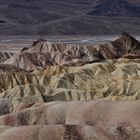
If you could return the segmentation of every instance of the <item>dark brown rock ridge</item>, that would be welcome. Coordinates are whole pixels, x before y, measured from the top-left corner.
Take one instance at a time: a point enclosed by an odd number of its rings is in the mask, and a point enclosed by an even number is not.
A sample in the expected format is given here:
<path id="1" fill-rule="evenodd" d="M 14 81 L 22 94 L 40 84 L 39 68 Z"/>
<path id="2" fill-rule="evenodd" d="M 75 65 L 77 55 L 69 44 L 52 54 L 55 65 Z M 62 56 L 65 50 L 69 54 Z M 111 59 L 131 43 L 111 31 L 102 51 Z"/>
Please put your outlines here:
<path id="1" fill-rule="evenodd" d="M 46 68 L 48 66 L 58 65 L 67 66 L 73 66 L 84 65 L 82 64 L 97 62 L 110 59 L 115 59 L 123 57 L 125 55 L 134 55 L 138 57 L 140 54 L 140 43 L 133 37 L 127 33 L 123 33 L 120 38 L 119 38 L 114 41 L 107 43 L 108 44 L 96 45 L 85 46 L 75 45 L 71 46 L 61 42 L 50 42 L 46 40 L 42 39 L 33 42 L 33 45 L 29 48 L 25 48 L 18 54 L 16 54 L 12 57 L 3 63 L 6 64 L 10 64 L 15 65 L 15 66 L 29 71 Z"/>

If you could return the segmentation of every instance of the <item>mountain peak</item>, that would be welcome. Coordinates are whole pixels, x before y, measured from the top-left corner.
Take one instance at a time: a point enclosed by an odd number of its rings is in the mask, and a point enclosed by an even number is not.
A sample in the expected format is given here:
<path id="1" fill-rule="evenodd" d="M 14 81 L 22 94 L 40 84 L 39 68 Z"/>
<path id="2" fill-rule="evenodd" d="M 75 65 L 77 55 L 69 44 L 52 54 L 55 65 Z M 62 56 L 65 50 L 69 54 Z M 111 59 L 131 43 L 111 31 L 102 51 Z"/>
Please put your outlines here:
<path id="1" fill-rule="evenodd" d="M 119 39 L 124 41 L 126 43 L 131 42 L 131 46 L 135 45 L 136 46 L 140 46 L 140 43 L 131 35 L 127 32 L 122 32 L 122 34 L 120 38 Z"/>
<path id="2" fill-rule="evenodd" d="M 128 33 L 127 32 L 123 32 L 120 38 L 116 39 L 116 40 L 111 42 L 112 45 L 116 48 L 118 53 L 121 52 L 125 52 L 127 54 L 138 54 L 139 56 L 140 52 L 140 42 L 138 41 L 132 36 Z"/>
<path id="3" fill-rule="evenodd" d="M 112 16 L 117 17 L 115 16 L 119 17 L 121 16 L 122 17 L 135 17 L 140 16 L 140 7 L 139 7 L 132 5 L 125 0 L 99 0 L 97 5 L 94 7 L 92 11 L 88 13 L 89 15 L 102 16 Z"/>

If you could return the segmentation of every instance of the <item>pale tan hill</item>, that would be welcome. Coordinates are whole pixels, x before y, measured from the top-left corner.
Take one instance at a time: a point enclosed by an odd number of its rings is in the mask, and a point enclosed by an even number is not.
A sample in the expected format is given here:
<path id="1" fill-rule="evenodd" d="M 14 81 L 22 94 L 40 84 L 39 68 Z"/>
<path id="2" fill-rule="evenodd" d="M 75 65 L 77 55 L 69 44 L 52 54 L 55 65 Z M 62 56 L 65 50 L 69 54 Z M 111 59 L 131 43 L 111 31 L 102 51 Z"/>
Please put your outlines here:
<path id="1" fill-rule="evenodd" d="M 2 139 L 3 140 L 27 140 L 46 140 L 47 137 L 47 140 L 79 140 L 77 139 L 83 140 L 87 140 L 91 139 L 91 140 L 95 139 L 104 140 L 126 140 L 124 139 L 131 140 L 139 140 L 140 135 L 139 134 L 140 131 L 139 128 L 129 127 L 119 127 L 121 126 L 115 127 L 110 127 L 102 128 L 87 126 L 80 126 L 62 125 L 40 125 L 36 126 L 28 126 L 8 127 L 10 126 L 4 127 L 5 126 L 0 127 L 0 136 Z"/>
<path id="2" fill-rule="evenodd" d="M 17 108 L 16 112 L 12 113 L 13 109 L 12 105 L 9 100 L 0 101 L 0 113 L 11 113 L 0 117 L 0 139 L 3 140 L 35 140 L 33 139 L 40 140 L 46 140 L 46 136 L 48 140 L 71 140 L 71 138 L 74 140 L 80 139 L 85 140 L 89 139 L 112 140 L 126 140 L 124 139 L 133 140 L 139 140 L 140 135 L 140 131 L 139 127 L 140 123 L 139 118 L 139 112 L 140 114 L 139 108 L 140 104 L 139 101 L 116 101 L 102 100 L 86 101 L 62 102 L 58 102 L 46 103 L 31 105 L 33 104 L 18 106 L 22 108 Z"/>
<path id="3" fill-rule="evenodd" d="M 53 66 L 47 67 L 46 69 L 29 73 L 23 71 L 19 72 L 10 72 L 12 73 L 6 72 L 0 74 L 0 97 L 5 98 L 9 98 L 13 100 L 18 100 L 22 102 L 30 103 L 54 101 L 62 101 L 85 100 L 91 100 L 100 98 L 104 98 L 116 100 L 122 99 L 125 100 L 135 100 L 140 98 L 139 88 L 140 80 L 140 63 L 139 65 L 140 60 L 138 59 L 129 60 L 129 59 L 122 58 L 115 62 L 111 61 L 102 63 L 98 63 L 88 64 L 81 66 L 75 67 Z"/>
<path id="4" fill-rule="evenodd" d="M 20 111 L 0 116 L 0 125 L 5 126 L 26 126 L 31 125 L 29 126 L 36 125 L 75 125 L 88 126 L 92 126 L 101 128 L 110 127 L 118 127 L 116 126 L 126 127 L 130 126 L 131 127 L 135 127 L 139 128 L 140 124 L 139 116 L 140 112 L 139 110 L 140 102 L 138 101 L 120 101 L 100 100 L 96 100 L 92 101 L 84 101 L 62 102 L 54 102 L 42 104 L 37 104 L 29 108 L 24 109 Z"/>

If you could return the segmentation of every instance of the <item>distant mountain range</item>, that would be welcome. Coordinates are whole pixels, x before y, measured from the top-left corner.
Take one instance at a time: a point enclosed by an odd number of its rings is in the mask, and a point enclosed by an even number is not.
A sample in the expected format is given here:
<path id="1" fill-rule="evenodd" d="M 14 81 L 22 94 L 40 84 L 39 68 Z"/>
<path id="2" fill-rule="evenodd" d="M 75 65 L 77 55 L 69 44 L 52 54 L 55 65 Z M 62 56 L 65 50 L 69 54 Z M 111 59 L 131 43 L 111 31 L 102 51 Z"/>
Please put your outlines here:
<path id="1" fill-rule="evenodd" d="M 86 35 L 109 34 L 118 34 L 123 31 L 128 31 L 134 34 L 140 34 L 140 27 L 139 29 L 140 21 L 140 0 L 52 0 L 10 0 L 0 0 L 0 35 Z"/>
<path id="2" fill-rule="evenodd" d="M 120 16 L 123 17 L 139 17 L 140 15 L 140 6 L 136 6 L 131 4 L 125 0 L 99 0 L 97 5 L 93 7 L 93 11 L 92 11 L 87 14 L 92 15 L 101 16 L 105 16 L 120 17 Z"/>

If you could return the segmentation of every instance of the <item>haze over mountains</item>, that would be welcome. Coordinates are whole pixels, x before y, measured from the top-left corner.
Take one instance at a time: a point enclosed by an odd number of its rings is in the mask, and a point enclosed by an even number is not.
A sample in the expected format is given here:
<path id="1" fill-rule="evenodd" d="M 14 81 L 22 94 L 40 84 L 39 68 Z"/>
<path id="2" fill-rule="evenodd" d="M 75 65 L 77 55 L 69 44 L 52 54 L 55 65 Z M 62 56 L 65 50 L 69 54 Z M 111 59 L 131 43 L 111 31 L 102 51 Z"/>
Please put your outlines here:
<path id="1" fill-rule="evenodd" d="M 139 34 L 140 30 L 139 26 L 140 24 L 140 4 L 139 0 L 93 0 L 58 0 L 39 0 L 41 1 L 35 0 L 0 0 L 0 31 L 1 35 L 35 35 L 39 34 L 44 35 L 85 35 L 108 34 L 118 34 L 123 31 L 128 31 L 134 34 Z"/>

